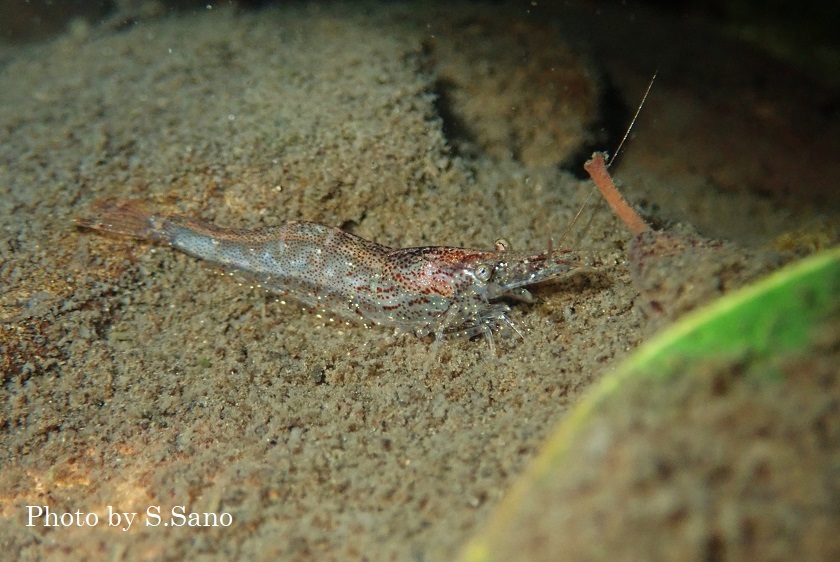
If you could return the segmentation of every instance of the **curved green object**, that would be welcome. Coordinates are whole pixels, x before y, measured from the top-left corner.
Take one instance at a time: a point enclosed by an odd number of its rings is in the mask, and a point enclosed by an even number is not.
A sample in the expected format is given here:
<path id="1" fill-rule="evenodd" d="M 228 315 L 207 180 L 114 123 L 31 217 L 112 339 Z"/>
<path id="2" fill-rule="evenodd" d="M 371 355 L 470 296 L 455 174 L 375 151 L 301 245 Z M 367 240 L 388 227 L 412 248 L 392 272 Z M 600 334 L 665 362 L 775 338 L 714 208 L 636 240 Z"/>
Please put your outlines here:
<path id="1" fill-rule="evenodd" d="M 574 435 L 625 381 L 638 376 L 666 377 L 674 372 L 674 367 L 693 359 L 721 358 L 730 360 L 748 356 L 752 360 L 760 360 L 786 351 L 807 350 L 812 336 L 811 326 L 840 307 L 840 248 L 834 248 L 792 264 L 749 286 L 725 296 L 709 305 L 691 313 L 646 344 L 609 374 L 586 396 L 581 400 L 566 419 L 561 422 L 539 454 L 523 475 L 515 484 L 483 530 L 467 543 L 460 560 L 473 562 L 494 560 L 493 544 L 507 533 L 516 532 L 509 528 L 525 497 L 539 493 L 540 483 L 548 478 L 556 478 Z"/>

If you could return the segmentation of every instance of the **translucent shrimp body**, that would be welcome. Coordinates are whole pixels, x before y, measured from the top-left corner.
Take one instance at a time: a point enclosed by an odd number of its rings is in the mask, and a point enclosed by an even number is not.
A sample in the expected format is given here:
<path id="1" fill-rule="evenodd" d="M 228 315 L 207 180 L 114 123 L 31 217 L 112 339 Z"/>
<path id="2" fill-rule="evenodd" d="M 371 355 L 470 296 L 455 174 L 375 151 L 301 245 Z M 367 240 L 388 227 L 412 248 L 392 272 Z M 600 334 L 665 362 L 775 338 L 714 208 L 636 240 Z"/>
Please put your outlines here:
<path id="1" fill-rule="evenodd" d="M 381 245 L 336 228 L 310 222 L 290 221 L 278 226 L 250 230 L 223 228 L 186 216 L 153 214 L 136 202 L 119 202 L 107 200 L 96 205 L 90 217 L 76 220 L 83 227 L 163 242 L 194 256 L 246 274 L 265 288 L 325 312 L 371 325 L 389 326 L 421 336 L 433 334 L 438 341 L 448 337 L 484 335 L 493 349 L 493 332 L 506 326 L 521 334 L 509 315 L 511 308 L 500 299 L 533 300 L 526 286 L 567 275 L 585 269 L 576 255 L 570 252 L 549 251 L 532 254 L 509 253 L 507 242 L 500 240 L 493 251 L 437 246 L 396 249 Z"/>

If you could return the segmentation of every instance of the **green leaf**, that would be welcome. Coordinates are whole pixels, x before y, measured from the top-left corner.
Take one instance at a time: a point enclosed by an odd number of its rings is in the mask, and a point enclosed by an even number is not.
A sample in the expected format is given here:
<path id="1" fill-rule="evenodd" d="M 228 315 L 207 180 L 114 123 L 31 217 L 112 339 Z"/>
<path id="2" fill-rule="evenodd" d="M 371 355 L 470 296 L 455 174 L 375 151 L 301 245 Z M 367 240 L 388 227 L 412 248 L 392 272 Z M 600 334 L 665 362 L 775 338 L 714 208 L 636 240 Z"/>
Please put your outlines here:
<path id="1" fill-rule="evenodd" d="M 690 313 L 646 344 L 598 383 L 559 425 L 537 457 L 510 491 L 485 528 L 470 541 L 462 553 L 461 559 L 470 562 L 496 560 L 494 545 L 502 544 L 507 536 L 516 536 L 515 521 L 523 510 L 537 506 L 543 484 L 563 477 L 563 462 L 567 457 L 573 439 L 599 409 L 608 407 L 611 398 L 628 381 L 644 376 L 666 385 L 674 374 L 687 372 L 685 367 L 707 361 L 737 361 L 747 359 L 754 364 L 790 352 L 807 352 L 818 323 L 840 308 L 840 248 L 835 248 L 790 265 L 752 285 L 727 295 L 706 307 Z M 764 381 L 778 375 L 773 369 L 757 370 Z"/>

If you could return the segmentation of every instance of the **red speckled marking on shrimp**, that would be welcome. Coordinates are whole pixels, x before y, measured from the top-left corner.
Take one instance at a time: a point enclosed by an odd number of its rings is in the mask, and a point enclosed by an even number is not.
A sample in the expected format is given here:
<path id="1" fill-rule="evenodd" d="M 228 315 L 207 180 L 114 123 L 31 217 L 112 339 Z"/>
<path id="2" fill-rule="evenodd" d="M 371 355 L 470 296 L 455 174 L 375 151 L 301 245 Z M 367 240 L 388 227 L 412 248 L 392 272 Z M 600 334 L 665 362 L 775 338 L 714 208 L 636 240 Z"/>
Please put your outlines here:
<path id="1" fill-rule="evenodd" d="M 336 228 L 309 222 L 291 221 L 278 226 L 249 230 L 222 228 L 207 222 L 180 215 L 151 214 L 140 202 L 106 200 L 97 204 L 89 218 L 76 219 L 76 223 L 83 227 L 164 242 L 191 255 L 246 273 L 267 289 L 290 297 L 306 305 L 369 325 L 389 326 L 421 336 L 433 334 L 438 342 L 446 337 L 484 335 L 494 353 L 493 332 L 505 325 L 522 335 L 509 315 L 511 308 L 499 299 L 533 300 L 526 286 L 586 269 L 572 252 L 548 251 L 530 254 L 509 252 L 509 243 L 499 240 L 494 251 L 438 246 L 392 249 Z"/>

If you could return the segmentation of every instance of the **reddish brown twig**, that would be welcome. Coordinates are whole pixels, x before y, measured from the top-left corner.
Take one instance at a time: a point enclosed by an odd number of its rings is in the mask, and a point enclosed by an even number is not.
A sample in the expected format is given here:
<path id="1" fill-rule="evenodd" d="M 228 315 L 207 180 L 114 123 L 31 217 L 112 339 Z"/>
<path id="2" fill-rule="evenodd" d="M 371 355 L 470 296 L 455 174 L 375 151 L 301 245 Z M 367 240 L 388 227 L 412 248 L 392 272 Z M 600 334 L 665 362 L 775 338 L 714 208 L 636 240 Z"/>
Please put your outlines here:
<path id="1" fill-rule="evenodd" d="M 604 152 L 595 152 L 590 160 L 584 164 L 584 168 L 589 174 L 601 194 L 616 214 L 630 229 L 635 235 L 650 230 L 650 228 L 629 205 L 617 189 L 607 169 Z"/>

